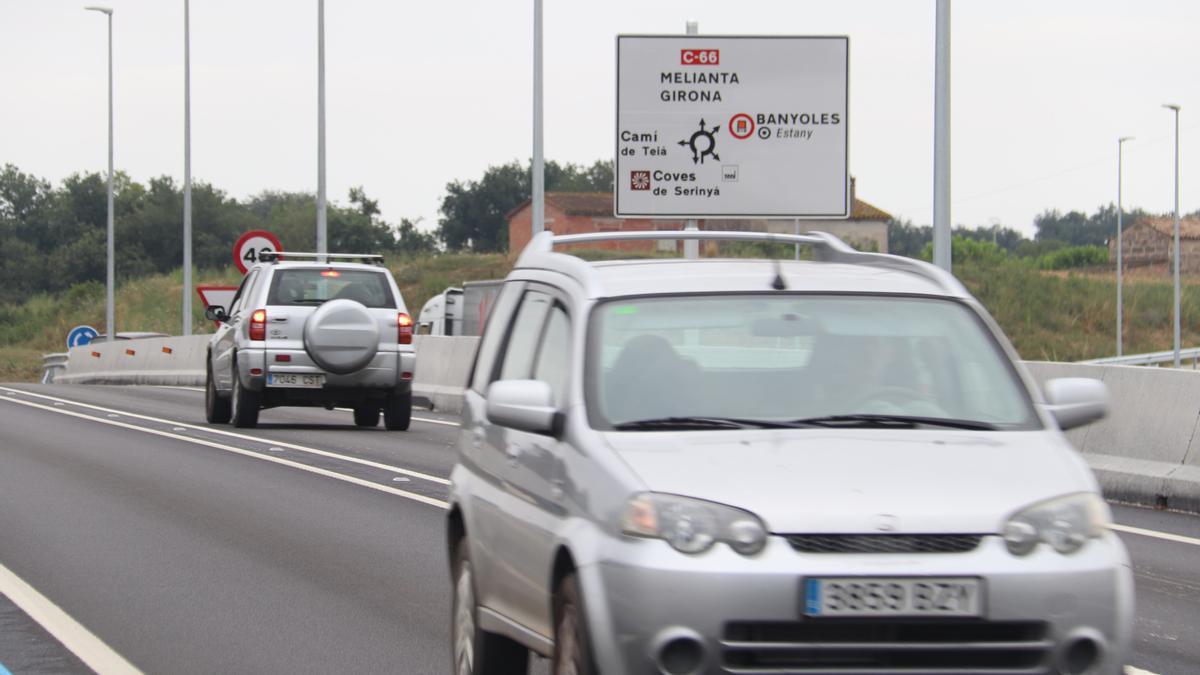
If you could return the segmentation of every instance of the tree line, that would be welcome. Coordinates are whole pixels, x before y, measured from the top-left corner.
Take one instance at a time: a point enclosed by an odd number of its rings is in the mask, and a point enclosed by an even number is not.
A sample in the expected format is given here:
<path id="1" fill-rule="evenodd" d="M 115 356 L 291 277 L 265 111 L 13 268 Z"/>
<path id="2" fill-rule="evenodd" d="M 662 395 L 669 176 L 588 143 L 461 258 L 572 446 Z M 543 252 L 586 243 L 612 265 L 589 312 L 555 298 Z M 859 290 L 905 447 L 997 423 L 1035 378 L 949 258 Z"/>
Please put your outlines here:
<path id="1" fill-rule="evenodd" d="M 0 304 L 18 303 L 38 292 L 57 292 L 86 281 L 102 281 L 106 278 L 107 184 L 102 173 L 75 173 L 56 185 L 9 164 L 0 169 Z M 431 233 L 418 228 L 417 222 L 403 217 L 397 224 L 382 220 L 377 202 L 369 198 L 361 187 L 351 189 L 344 204 L 330 202 L 326 208 L 329 251 L 382 253 L 402 256 L 431 254 L 441 250 L 500 251 L 507 250 L 507 213 L 530 195 L 531 167 L 515 162 L 488 168 L 479 180 L 449 182 L 441 204 L 438 228 Z M 239 201 L 207 182 L 195 181 L 192 186 L 193 262 L 197 268 L 219 268 L 230 264 L 232 247 L 243 231 L 265 228 L 279 236 L 286 251 L 315 251 L 316 202 L 312 193 L 266 191 Z M 120 280 L 171 271 L 182 267 L 182 186 L 169 176 L 156 177 L 143 184 L 118 171 L 114 177 L 114 226 L 117 251 L 115 272 Z M 550 161 L 545 164 L 546 191 L 611 191 L 612 162 L 599 161 L 587 167 Z"/>
<path id="2" fill-rule="evenodd" d="M 1092 214 L 1074 210 L 1065 213 L 1055 209 L 1047 209 L 1034 218 L 1035 235 L 1031 239 L 1013 228 L 997 225 L 971 227 L 959 226 L 952 228 L 952 236 L 957 239 L 979 242 L 990 242 L 1007 255 L 1020 258 L 1041 258 L 1069 248 L 1086 248 L 1107 247 L 1109 240 L 1116 236 L 1117 210 L 1115 204 L 1102 205 Z M 932 242 L 932 227 L 928 225 L 916 225 L 906 218 L 889 222 L 889 253 L 920 258 L 923 250 Z M 1142 218 L 1156 215 L 1140 209 L 1122 210 L 1123 227 L 1129 227 Z M 1072 257 L 1064 252 L 1057 257 L 1068 258 Z M 1200 215 L 1198 211 L 1188 216 Z"/>

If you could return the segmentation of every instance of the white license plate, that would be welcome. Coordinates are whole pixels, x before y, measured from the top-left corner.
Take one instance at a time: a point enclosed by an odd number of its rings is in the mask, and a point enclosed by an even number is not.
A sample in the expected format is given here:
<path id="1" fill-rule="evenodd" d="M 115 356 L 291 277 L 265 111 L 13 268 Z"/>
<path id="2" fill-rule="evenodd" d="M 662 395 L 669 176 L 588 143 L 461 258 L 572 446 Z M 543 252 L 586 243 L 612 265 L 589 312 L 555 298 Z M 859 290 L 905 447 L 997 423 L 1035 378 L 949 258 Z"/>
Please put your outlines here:
<path id="1" fill-rule="evenodd" d="M 982 615 L 984 588 L 982 581 L 975 578 L 947 578 L 827 577 L 805 579 L 803 604 L 805 616 L 816 617 L 925 616 L 977 617 Z"/>
<path id="2" fill-rule="evenodd" d="M 307 388 L 320 388 L 324 386 L 325 382 L 325 374 L 286 373 L 268 373 L 267 386 L 272 387 Z"/>

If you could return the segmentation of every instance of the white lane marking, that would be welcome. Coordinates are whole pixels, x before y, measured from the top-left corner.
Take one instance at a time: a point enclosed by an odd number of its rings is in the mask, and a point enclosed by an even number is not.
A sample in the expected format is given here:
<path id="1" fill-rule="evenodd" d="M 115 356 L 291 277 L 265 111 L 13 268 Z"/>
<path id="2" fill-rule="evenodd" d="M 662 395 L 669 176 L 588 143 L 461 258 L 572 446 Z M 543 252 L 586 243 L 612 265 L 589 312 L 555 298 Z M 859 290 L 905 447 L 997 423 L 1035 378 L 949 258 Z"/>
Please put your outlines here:
<path id="1" fill-rule="evenodd" d="M 412 417 L 412 421 L 417 421 L 434 424 L 457 427 L 462 425 L 456 422 L 432 418 Z M 204 388 L 182 386 L 164 385 L 151 385 L 158 388 L 162 388 L 189 391 L 204 393 Z M 337 411 L 353 412 L 354 409 L 338 407 Z M 22 393 L 30 393 L 22 391 Z"/>
<path id="2" fill-rule="evenodd" d="M 1126 666 L 1125 671 L 1126 675 L 1158 675 L 1153 672 L 1141 669 L 1131 666 Z"/>
<path id="3" fill-rule="evenodd" d="M 128 412 L 30 392 L 0 387 L 0 389 L 10 393 L 15 392 L 53 401 L 60 401 L 76 406 L 108 413 L 120 413 L 128 417 L 191 429 L 218 435 L 265 444 L 270 444 L 321 456 L 406 475 L 442 485 L 449 485 L 450 481 L 440 477 L 404 468 L 290 443 L 273 439 L 252 436 L 209 427 L 201 426 Z"/>
<path id="4" fill-rule="evenodd" d="M 1109 526 L 1112 530 L 1170 541 L 1198 546 L 1200 546 L 1200 538 L 1195 538 L 1181 535 L 1140 528 L 1113 523 Z"/>
<path id="5" fill-rule="evenodd" d="M 0 593 L 7 597 L 96 673 L 116 673 L 139 674 L 139 670 L 55 604 L 0 563 Z"/>
<path id="6" fill-rule="evenodd" d="M 14 399 L 1 399 L 12 403 L 44 410 L 57 414 L 67 415 L 98 423 L 132 430 L 222 450 L 260 460 L 279 464 L 315 474 L 391 494 L 444 509 L 448 508 L 448 503 L 431 497 L 381 485 L 365 480 L 281 458 L 273 457 L 216 442 L 138 426 L 132 424 L 101 418 L 31 402 Z"/>

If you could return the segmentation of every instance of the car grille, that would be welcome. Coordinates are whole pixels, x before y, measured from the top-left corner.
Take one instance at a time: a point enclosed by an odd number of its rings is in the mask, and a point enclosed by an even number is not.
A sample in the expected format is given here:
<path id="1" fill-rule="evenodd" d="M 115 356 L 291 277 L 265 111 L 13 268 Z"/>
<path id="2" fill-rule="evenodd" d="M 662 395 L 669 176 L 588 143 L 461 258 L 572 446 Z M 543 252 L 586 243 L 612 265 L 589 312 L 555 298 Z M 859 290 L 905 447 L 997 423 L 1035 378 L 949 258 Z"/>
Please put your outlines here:
<path id="1" fill-rule="evenodd" d="M 938 621 L 895 619 L 849 620 L 851 619 L 795 622 L 738 622 L 727 624 L 722 641 L 723 667 L 729 673 L 952 673 L 1031 674 L 1048 672 L 1053 643 L 1048 637 L 1048 625 L 1043 622 Z"/>
<path id="2" fill-rule="evenodd" d="M 941 535 L 836 535 L 815 534 L 811 535 L 787 535 L 786 538 L 795 550 L 805 553 L 954 553 L 970 551 L 976 548 L 982 539 L 982 535 Z"/>

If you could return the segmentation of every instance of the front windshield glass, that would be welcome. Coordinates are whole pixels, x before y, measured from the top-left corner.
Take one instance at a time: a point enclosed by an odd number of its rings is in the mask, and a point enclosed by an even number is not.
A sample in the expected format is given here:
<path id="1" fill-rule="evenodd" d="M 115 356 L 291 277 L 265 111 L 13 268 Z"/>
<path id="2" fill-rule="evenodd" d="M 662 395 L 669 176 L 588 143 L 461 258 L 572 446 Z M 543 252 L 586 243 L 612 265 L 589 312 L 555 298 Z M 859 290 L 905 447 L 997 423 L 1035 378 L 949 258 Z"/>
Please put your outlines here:
<path id="1" fill-rule="evenodd" d="M 589 344 L 589 410 L 596 427 L 611 428 L 637 421 L 687 417 L 788 421 L 851 415 L 883 415 L 970 421 L 1001 429 L 1038 428 L 1030 400 L 1003 353 L 971 309 L 954 301 L 911 297 L 759 294 L 621 299 L 603 303 L 594 311 Z"/>

